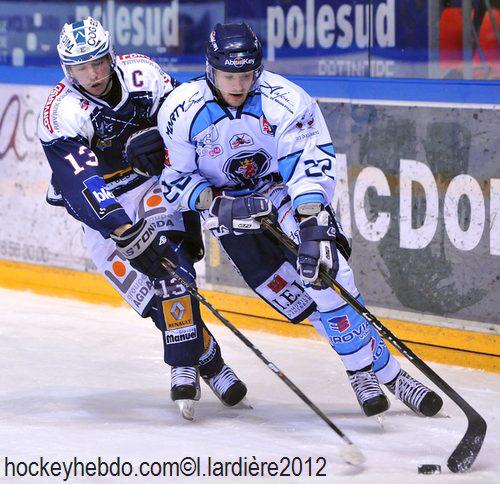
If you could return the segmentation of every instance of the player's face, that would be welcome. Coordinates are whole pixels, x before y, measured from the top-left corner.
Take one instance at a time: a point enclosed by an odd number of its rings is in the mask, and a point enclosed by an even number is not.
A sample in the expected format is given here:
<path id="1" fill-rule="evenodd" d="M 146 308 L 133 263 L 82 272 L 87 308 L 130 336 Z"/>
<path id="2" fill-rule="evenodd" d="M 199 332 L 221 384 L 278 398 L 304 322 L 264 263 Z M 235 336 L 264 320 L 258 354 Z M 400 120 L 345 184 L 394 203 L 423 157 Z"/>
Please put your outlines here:
<path id="1" fill-rule="evenodd" d="M 82 86 L 89 93 L 94 96 L 101 96 L 105 94 L 109 91 L 112 71 L 111 66 L 111 60 L 109 56 L 101 57 L 103 58 L 72 66 L 68 66 L 68 71 L 78 84 Z"/>
<path id="2" fill-rule="evenodd" d="M 223 99 L 229 106 L 238 107 L 243 104 L 254 82 L 254 71 L 239 73 L 224 72 L 216 69 L 215 72 L 215 86 L 220 92 Z"/>

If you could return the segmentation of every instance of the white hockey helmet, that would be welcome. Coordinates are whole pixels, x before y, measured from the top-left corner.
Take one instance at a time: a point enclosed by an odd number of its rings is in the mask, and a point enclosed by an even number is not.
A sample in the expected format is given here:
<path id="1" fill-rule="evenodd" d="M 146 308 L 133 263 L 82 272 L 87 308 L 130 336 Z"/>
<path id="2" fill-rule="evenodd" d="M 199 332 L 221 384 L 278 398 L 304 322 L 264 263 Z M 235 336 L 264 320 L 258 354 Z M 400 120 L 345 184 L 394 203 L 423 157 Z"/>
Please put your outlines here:
<path id="1" fill-rule="evenodd" d="M 99 21 L 89 16 L 84 20 L 72 23 L 66 23 L 61 32 L 57 49 L 63 71 L 67 78 L 72 82 L 76 82 L 68 67 L 99 59 L 107 55 L 110 55 L 111 70 L 115 68 L 116 58 L 109 31 L 105 30 Z"/>

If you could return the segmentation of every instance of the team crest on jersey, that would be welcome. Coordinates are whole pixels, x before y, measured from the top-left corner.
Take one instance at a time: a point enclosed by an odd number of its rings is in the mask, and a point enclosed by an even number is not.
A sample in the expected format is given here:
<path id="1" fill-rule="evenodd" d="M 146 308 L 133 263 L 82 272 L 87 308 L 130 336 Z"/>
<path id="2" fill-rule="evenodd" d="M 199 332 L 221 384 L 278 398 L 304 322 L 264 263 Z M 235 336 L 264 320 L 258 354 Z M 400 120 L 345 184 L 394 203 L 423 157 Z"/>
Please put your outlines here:
<path id="1" fill-rule="evenodd" d="M 242 183 L 246 186 L 257 180 L 254 180 L 269 169 L 271 157 L 265 150 L 261 149 L 257 151 L 248 151 L 239 153 L 226 161 L 223 168 L 224 173 L 228 176 L 229 179 L 237 183 Z"/>
<path id="2" fill-rule="evenodd" d="M 235 149 L 239 148 L 243 146 L 249 146 L 254 144 L 253 140 L 249 135 L 245 133 L 240 133 L 242 134 L 237 134 L 233 136 L 230 140 L 230 144 L 231 148 Z"/>
<path id="3" fill-rule="evenodd" d="M 106 138 L 113 134 L 117 125 L 118 124 L 114 122 L 119 122 L 119 120 L 112 119 L 108 116 L 104 115 L 102 112 L 98 112 L 96 115 L 92 116 L 95 128 L 96 135 L 102 139 Z"/>
<path id="4" fill-rule="evenodd" d="M 253 178 L 257 174 L 258 166 L 256 162 L 251 158 L 246 158 L 245 160 L 241 161 L 240 160 L 240 165 L 236 172 L 237 173 L 241 175 L 246 179 Z"/>

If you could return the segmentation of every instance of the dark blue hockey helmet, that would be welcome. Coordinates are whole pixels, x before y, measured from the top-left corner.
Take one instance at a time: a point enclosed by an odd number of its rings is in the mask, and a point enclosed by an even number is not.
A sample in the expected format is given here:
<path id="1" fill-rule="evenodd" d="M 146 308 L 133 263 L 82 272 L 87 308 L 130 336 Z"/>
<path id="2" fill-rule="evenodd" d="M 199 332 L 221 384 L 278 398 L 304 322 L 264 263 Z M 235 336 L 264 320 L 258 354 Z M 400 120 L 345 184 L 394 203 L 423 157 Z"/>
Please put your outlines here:
<path id="1" fill-rule="evenodd" d="M 254 82 L 258 79 L 263 69 L 262 62 L 262 47 L 260 42 L 251 28 L 245 23 L 237 24 L 239 23 L 222 24 L 218 23 L 210 35 L 209 41 L 206 44 L 206 69 L 208 78 L 215 86 L 215 74 L 214 69 L 226 72 L 240 73 L 254 71 Z"/>

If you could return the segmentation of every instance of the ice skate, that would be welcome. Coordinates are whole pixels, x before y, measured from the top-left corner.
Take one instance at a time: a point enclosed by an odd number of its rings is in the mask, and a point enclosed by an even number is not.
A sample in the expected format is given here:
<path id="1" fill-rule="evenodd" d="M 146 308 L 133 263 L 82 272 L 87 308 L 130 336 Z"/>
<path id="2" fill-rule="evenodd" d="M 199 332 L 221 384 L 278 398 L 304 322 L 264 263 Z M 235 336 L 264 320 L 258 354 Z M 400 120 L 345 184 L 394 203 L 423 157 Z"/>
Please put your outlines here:
<path id="1" fill-rule="evenodd" d="M 204 378 L 204 380 L 225 406 L 234 406 L 243 400 L 247 392 L 246 385 L 239 379 L 231 368 L 225 364 L 224 364 L 220 371 L 210 378 Z"/>
<path id="2" fill-rule="evenodd" d="M 400 370 L 397 376 L 390 382 L 386 384 L 390 392 L 418 415 L 421 416 L 433 416 L 437 414 L 443 405 L 443 401 L 440 396 L 412 377 L 404 370 Z"/>
<path id="3" fill-rule="evenodd" d="M 369 367 L 352 372 L 348 371 L 349 380 L 361 407 L 366 416 L 373 416 L 381 413 L 385 411 L 389 408 L 389 401 L 380 387 L 379 383 L 373 371 Z"/>
<path id="4" fill-rule="evenodd" d="M 172 367 L 171 372 L 171 398 L 178 406 L 183 417 L 188 420 L 194 420 L 194 406 L 196 401 L 200 399 L 201 393 L 199 381 L 199 373 L 197 367 Z"/>

